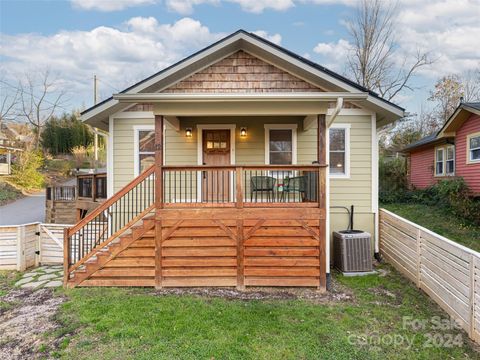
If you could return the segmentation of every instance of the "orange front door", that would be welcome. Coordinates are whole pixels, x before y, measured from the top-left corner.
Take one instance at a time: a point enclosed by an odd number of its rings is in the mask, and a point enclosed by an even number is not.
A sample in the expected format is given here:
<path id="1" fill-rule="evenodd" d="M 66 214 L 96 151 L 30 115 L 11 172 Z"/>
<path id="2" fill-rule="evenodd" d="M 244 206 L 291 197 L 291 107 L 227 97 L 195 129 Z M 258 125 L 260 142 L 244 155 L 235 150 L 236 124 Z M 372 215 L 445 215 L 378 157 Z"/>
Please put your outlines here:
<path id="1" fill-rule="evenodd" d="M 231 165 L 230 140 L 230 130 L 225 130 L 203 130 L 203 165 L 212 166 Z M 218 171 L 211 170 L 202 172 L 202 201 L 207 202 L 226 202 L 230 201 L 231 190 L 230 186 L 232 175 L 229 171 Z"/>

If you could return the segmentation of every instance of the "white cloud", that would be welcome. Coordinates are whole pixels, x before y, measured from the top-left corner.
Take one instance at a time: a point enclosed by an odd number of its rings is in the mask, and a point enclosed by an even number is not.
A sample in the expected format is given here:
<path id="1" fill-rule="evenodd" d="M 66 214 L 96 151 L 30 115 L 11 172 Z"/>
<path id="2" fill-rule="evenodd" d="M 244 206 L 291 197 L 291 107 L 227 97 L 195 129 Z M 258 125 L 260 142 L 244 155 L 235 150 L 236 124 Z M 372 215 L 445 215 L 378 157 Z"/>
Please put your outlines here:
<path id="1" fill-rule="evenodd" d="M 134 7 L 144 5 L 149 5 L 153 4 L 157 2 L 157 0 L 71 0 L 73 7 L 78 9 L 85 10 L 95 10 L 107 12 L 124 10 L 129 7 Z"/>
<path id="2" fill-rule="evenodd" d="M 313 51 L 317 54 L 321 55 L 323 60 L 321 64 L 333 70 L 340 71 L 342 70 L 345 64 L 347 56 L 351 48 L 351 44 L 347 40 L 341 39 L 337 42 L 319 43 L 314 47 Z"/>
<path id="3" fill-rule="evenodd" d="M 480 67 L 480 41 L 478 37 L 480 33 L 480 23 L 477 18 L 480 13 L 480 2 L 476 0 L 399 0 L 398 6 L 395 17 L 398 48 L 396 60 L 400 65 L 404 60 L 413 61 L 418 51 L 428 53 L 435 62 L 431 65 L 421 68 L 420 74 L 432 79 L 451 73 L 457 73 Z M 348 51 L 348 40 L 341 39 L 334 43 L 320 43 L 315 46 L 314 51 L 321 56 L 326 65 L 338 70 L 347 61 L 341 56 L 346 56 Z M 331 0 L 304 0 L 320 4 L 329 4 Z M 341 0 L 346 5 L 353 6 L 356 2 L 347 0 Z"/>
<path id="4" fill-rule="evenodd" d="M 286 10 L 294 6 L 294 0 L 223 0 L 223 2 L 237 3 L 245 11 L 255 13 L 260 13 L 267 9 L 270 9 L 278 11 Z M 166 4 L 169 9 L 185 15 L 193 13 L 195 5 L 208 4 L 216 5 L 220 4 L 222 0 L 166 0 Z"/>
<path id="5" fill-rule="evenodd" d="M 256 30 L 258 31 L 253 31 L 254 34 L 264 38 L 275 44 L 279 45 L 281 44 L 282 36 L 279 34 L 278 33 L 271 35 L 267 32 L 263 30 Z"/>
<path id="6" fill-rule="evenodd" d="M 166 0 L 166 4 L 169 9 L 173 11 L 177 12 L 181 14 L 186 15 L 193 13 L 195 4 L 196 5 L 205 4 L 211 4 L 215 5 L 219 4 L 220 0 Z"/>
<path id="7" fill-rule="evenodd" d="M 200 22 L 190 18 L 183 18 L 173 24 L 161 24 L 154 18 L 135 17 L 127 21 L 122 29 L 102 26 L 88 31 L 63 31 L 53 35 L 45 36 L 36 34 L 2 35 L 0 39 L 0 54 L 3 58 L 2 66 L 15 77 L 23 73 L 49 67 L 54 72 L 60 74 L 71 94 L 76 97 L 71 101 L 77 105 L 86 100 L 86 104 L 90 106 L 91 96 L 91 86 L 93 73 L 99 77 L 102 97 L 108 97 L 114 90 L 110 87 L 106 87 L 106 82 L 117 89 L 121 89 L 162 69 L 196 50 L 207 45 L 225 35 L 221 33 L 213 33 Z"/>

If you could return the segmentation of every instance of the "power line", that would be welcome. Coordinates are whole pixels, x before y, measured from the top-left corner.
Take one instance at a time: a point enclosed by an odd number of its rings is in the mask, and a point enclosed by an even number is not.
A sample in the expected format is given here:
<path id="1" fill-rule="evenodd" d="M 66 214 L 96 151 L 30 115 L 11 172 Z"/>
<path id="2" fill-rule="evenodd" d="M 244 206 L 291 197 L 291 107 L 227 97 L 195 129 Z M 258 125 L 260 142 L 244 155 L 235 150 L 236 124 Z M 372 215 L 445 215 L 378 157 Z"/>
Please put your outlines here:
<path id="1" fill-rule="evenodd" d="M 18 91 L 26 93 L 26 94 L 31 96 L 37 100 L 39 100 L 39 98 L 35 95 L 18 87 L 4 81 L 5 80 L 0 80 L 0 83 L 2 83 L 5 85 Z M 62 109 L 67 112 L 72 111 L 68 109 L 58 104 L 56 104 L 46 99 L 41 100 L 51 105 Z"/>

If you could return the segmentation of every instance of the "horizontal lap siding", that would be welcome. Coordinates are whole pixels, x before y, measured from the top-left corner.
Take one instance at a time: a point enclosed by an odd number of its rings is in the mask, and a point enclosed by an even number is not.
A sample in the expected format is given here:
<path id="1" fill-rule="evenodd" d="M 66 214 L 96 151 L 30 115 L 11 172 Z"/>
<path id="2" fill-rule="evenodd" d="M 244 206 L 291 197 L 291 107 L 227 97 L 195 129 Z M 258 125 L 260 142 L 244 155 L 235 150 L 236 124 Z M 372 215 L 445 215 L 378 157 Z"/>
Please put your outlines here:
<path id="1" fill-rule="evenodd" d="M 435 183 L 435 179 L 433 174 L 434 170 L 434 147 L 430 147 L 428 148 L 412 152 L 411 151 L 410 158 L 410 183 L 412 187 L 420 189 L 424 189 L 434 184 Z"/>
<path id="2" fill-rule="evenodd" d="M 467 184 L 472 191 L 477 194 L 480 194 L 480 163 L 471 164 L 467 163 L 467 135 L 480 132 L 480 116 L 472 114 L 468 120 L 464 122 L 460 129 L 456 133 L 456 138 L 455 142 L 456 148 L 456 175 L 464 178 Z"/>
<path id="3" fill-rule="evenodd" d="M 374 234 L 374 218 L 372 208 L 372 140 L 371 115 L 353 115 L 349 116 L 338 116 L 333 125 L 342 124 L 350 124 L 350 179 L 339 179 L 331 178 L 330 183 L 330 206 L 342 206 L 350 208 L 351 204 L 355 206 L 355 213 L 354 224 L 355 228 L 364 230 Z M 330 230 L 335 231 L 346 229 L 350 220 L 345 210 L 341 209 L 331 209 Z"/>

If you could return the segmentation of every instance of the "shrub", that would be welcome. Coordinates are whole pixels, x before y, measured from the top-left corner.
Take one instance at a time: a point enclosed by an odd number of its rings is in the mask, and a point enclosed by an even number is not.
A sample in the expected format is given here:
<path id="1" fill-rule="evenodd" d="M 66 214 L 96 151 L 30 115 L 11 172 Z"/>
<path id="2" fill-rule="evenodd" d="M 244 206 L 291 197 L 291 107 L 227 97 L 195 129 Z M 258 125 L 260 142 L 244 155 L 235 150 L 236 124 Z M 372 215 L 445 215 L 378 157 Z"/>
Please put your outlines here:
<path id="1" fill-rule="evenodd" d="M 401 158 L 395 158 L 382 156 L 379 160 L 379 197 L 381 202 L 385 203 L 400 202 L 405 200 L 405 196 L 407 192 L 408 180 L 407 182 L 406 166 L 405 159 Z"/>
<path id="2" fill-rule="evenodd" d="M 45 178 L 43 174 L 38 171 L 42 167 L 44 160 L 42 153 L 39 151 L 26 149 L 26 150 L 20 153 L 15 164 L 12 165 L 12 171 L 11 182 L 26 190 L 39 189 L 43 187 L 45 182 Z"/>

